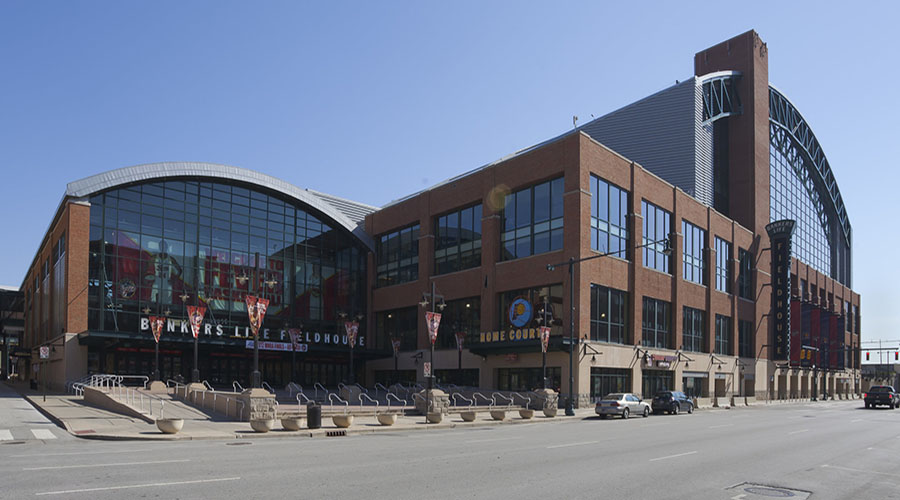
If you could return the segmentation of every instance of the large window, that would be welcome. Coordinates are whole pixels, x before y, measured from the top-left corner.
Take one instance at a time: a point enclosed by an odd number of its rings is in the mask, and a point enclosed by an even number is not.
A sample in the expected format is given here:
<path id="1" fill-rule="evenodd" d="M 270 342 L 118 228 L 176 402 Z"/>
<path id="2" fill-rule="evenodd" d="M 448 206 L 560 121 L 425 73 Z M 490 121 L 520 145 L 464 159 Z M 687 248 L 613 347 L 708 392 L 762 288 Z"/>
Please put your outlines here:
<path id="1" fill-rule="evenodd" d="M 591 202 L 591 248 L 599 252 L 610 253 L 622 258 L 628 258 L 628 235 L 627 224 L 628 202 L 628 192 L 598 177 L 591 175 L 590 188 L 592 197 Z"/>
<path id="2" fill-rule="evenodd" d="M 375 316 L 376 346 L 379 350 L 388 351 L 393 350 L 392 338 L 400 339 L 400 349 L 404 351 L 417 349 L 417 331 L 420 308 L 414 307 L 377 312 Z"/>
<path id="3" fill-rule="evenodd" d="M 753 325 L 752 321 L 738 320 L 739 340 L 739 356 L 748 358 L 755 357 L 755 353 L 753 351 Z"/>
<path id="4" fill-rule="evenodd" d="M 705 344 L 704 311 L 684 306 L 683 311 L 683 348 L 686 351 L 699 352 L 705 352 Z"/>
<path id="5" fill-rule="evenodd" d="M 743 249 L 739 249 L 739 264 L 738 287 L 738 293 L 739 297 L 750 300 L 755 300 L 752 274 L 753 264 L 753 255 L 748 251 Z M 805 294 L 805 282 L 801 280 L 801 294 Z"/>
<path id="6" fill-rule="evenodd" d="M 530 391 L 544 387 L 541 380 L 542 374 L 542 370 L 540 366 L 536 368 L 501 368 L 497 369 L 497 388 L 502 391 Z M 561 386 L 561 371 L 560 367 L 555 367 L 547 366 L 546 371 L 548 382 L 548 388 L 552 388 L 558 391 Z"/>
<path id="7" fill-rule="evenodd" d="M 510 260 L 561 249 L 563 245 L 563 178 L 562 177 L 506 195 L 503 213 L 503 231 L 501 235 L 501 260 Z"/>
<path id="8" fill-rule="evenodd" d="M 598 401 L 608 394 L 616 393 L 631 392 L 631 370 L 627 369 L 599 368 L 591 367 L 591 396 L 592 402 Z"/>
<path id="9" fill-rule="evenodd" d="M 208 180 L 173 180 L 148 182 L 110 190 L 90 197 L 89 304 L 88 327 L 93 331 L 141 332 L 140 317 L 168 313 L 173 320 L 186 320 L 186 305 L 207 305 L 206 321 L 227 331 L 234 327 L 247 328 L 246 295 L 257 295 L 270 301 L 263 325 L 272 331 L 289 326 L 324 334 L 342 333 L 337 311 L 352 315 L 365 314 L 366 249 L 345 231 L 332 226 L 298 201 L 244 185 Z M 363 322 L 359 334 L 365 336 Z"/>
<path id="10" fill-rule="evenodd" d="M 590 336 L 591 340 L 621 344 L 625 343 L 627 331 L 626 325 L 627 313 L 627 292 L 591 284 L 591 323 Z"/>
<path id="11" fill-rule="evenodd" d="M 731 282 L 732 278 L 730 265 L 731 253 L 731 243 L 715 236 L 716 264 L 716 289 L 726 293 L 731 293 Z"/>
<path id="12" fill-rule="evenodd" d="M 435 241 L 435 274 L 442 274 L 480 266 L 481 260 L 482 232 L 481 228 L 482 212 L 482 204 L 467 208 L 438 217 L 435 221 L 436 236 Z"/>
<path id="13" fill-rule="evenodd" d="M 731 355 L 732 323 L 730 317 L 716 314 L 715 319 L 715 354 Z"/>
<path id="14" fill-rule="evenodd" d="M 670 213 L 642 199 L 643 229 L 643 265 L 648 268 L 667 273 L 671 273 L 670 269 L 672 256 L 664 253 L 666 247 L 665 243 L 651 243 L 666 240 L 672 232 L 672 222 Z"/>
<path id="15" fill-rule="evenodd" d="M 64 232 L 54 246 L 52 259 L 53 261 L 53 303 L 52 312 L 53 316 L 51 338 L 66 331 L 65 319 L 66 321 L 66 303 L 67 299 L 66 290 L 66 237 Z"/>
<path id="16" fill-rule="evenodd" d="M 381 235 L 376 242 L 376 253 L 378 258 L 377 267 L 377 287 L 386 286 L 418 280 L 418 257 L 419 223 L 400 230 Z"/>
<path id="17" fill-rule="evenodd" d="M 655 394 L 665 391 L 670 391 L 674 389 L 674 372 L 670 371 L 656 370 L 644 370 L 642 374 L 642 392 L 641 397 L 648 400 L 654 397 Z"/>
<path id="18" fill-rule="evenodd" d="M 682 222 L 683 244 L 683 278 L 688 281 L 700 284 L 705 284 L 705 277 L 706 262 L 704 256 L 704 250 L 706 246 L 706 231 L 684 220 Z"/>
<path id="19" fill-rule="evenodd" d="M 642 344 L 647 347 L 666 348 L 671 348 L 671 306 L 669 302 L 654 299 L 647 297 L 643 297 Z"/>
<path id="20" fill-rule="evenodd" d="M 461 332 L 466 333 L 463 348 L 469 347 L 467 343 L 477 338 L 480 328 L 480 307 L 481 301 L 480 297 L 469 298 L 447 301 L 445 307 L 441 312 L 441 320 L 435 345 L 439 348 L 450 349 L 457 349 L 456 333 Z"/>

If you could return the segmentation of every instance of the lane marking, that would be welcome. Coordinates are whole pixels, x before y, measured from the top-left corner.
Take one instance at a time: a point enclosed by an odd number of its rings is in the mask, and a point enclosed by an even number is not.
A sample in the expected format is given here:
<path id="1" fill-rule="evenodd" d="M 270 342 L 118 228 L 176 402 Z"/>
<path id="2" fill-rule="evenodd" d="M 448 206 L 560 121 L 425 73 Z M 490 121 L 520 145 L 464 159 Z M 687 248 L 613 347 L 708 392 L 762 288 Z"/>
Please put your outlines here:
<path id="1" fill-rule="evenodd" d="M 130 453 L 134 453 L 158 451 L 159 450 L 145 449 L 136 449 L 132 450 L 115 450 L 103 451 L 81 452 L 52 453 L 32 454 L 10 455 L 9 458 L 23 458 L 38 457 L 59 456 L 84 455 L 109 454 Z"/>
<path id="2" fill-rule="evenodd" d="M 471 440 L 465 442 L 467 443 L 481 443 L 499 441 L 518 439 L 517 437 L 506 437 L 502 438 L 493 438 L 489 439 Z"/>
<path id="3" fill-rule="evenodd" d="M 77 465 L 53 466 L 23 468 L 24 471 L 51 470 L 68 469 L 99 467 L 127 466 L 138 465 L 163 464 L 170 463 L 180 463 L 189 462 L 189 459 L 177 459 L 175 460 L 149 461 L 143 462 L 130 462 L 118 463 L 96 464 L 81 464 Z"/>
<path id="4" fill-rule="evenodd" d="M 37 428 L 39 429 L 31 429 L 32 434 L 34 435 L 36 439 L 46 440 L 51 439 L 57 439 L 57 436 L 52 433 L 49 429 L 43 429 Z"/>
<path id="5" fill-rule="evenodd" d="M 586 445 L 595 444 L 599 441 L 588 441 L 586 442 L 572 443 L 559 445 L 547 446 L 546 449 L 553 449 L 566 447 L 579 446 Z"/>
<path id="6" fill-rule="evenodd" d="M 720 425 L 710 426 L 709 429 L 721 428 L 733 426 L 735 424 L 724 424 Z"/>
<path id="7" fill-rule="evenodd" d="M 820 467 L 825 468 L 838 469 L 853 472 L 866 473 L 872 474 L 885 475 L 895 477 L 900 477 L 900 474 L 889 473 L 851 468 L 833 465 L 824 464 Z"/>
<path id="8" fill-rule="evenodd" d="M 13 440 L 13 437 L 10 431 L 11 430 L 3 429 L 1 430 L 0 431 L 0 441 Z"/>
<path id="9" fill-rule="evenodd" d="M 36 493 L 35 496 L 53 495 L 57 495 L 88 492 L 105 491 L 127 489 L 144 488 L 166 486 L 182 485 L 207 483 L 229 481 L 240 480 L 240 477 L 230 477 L 226 478 L 222 478 L 186 481 L 158 483 L 149 483 L 133 485 L 79 489 L 44 492 Z"/>
<path id="10" fill-rule="evenodd" d="M 808 429 L 804 429 L 802 430 L 794 431 L 787 434 L 790 435 L 807 432 L 809 431 Z"/>
<path id="11" fill-rule="evenodd" d="M 855 423 L 863 421 L 863 419 L 854 419 L 856 420 L 852 420 L 851 423 Z"/>
<path id="12" fill-rule="evenodd" d="M 695 451 L 692 451 L 690 452 L 689 452 L 673 455 L 655 458 L 649 460 L 650 462 L 668 459 L 680 457 L 695 454 L 699 452 Z"/>

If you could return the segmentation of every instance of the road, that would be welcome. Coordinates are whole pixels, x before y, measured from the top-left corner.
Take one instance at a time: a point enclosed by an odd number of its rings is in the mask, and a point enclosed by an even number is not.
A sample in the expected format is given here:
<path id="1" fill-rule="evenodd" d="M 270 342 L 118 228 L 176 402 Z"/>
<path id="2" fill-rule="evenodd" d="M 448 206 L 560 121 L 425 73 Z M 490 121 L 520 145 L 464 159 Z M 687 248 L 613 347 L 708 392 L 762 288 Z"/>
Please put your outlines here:
<path id="1" fill-rule="evenodd" d="M 576 421 L 520 424 L 469 429 L 429 430 L 324 438 L 266 438 L 243 440 L 175 442 L 103 442 L 75 439 L 0 446 L 1 498 L 56 498 L 101 500 L 126 498 L 233 499 L 284 498 L 510 499 L 533 498 L 606 498 L 725 499 L 750 500 L 769 498 L 775 493 L 764 486 L 793 489 L 794 498 L 835 499 L 900 499 L 900 410 L 864 410 L 860 400 L 696 412 L 692 415 L 606 420 L 592 418 Z"/>

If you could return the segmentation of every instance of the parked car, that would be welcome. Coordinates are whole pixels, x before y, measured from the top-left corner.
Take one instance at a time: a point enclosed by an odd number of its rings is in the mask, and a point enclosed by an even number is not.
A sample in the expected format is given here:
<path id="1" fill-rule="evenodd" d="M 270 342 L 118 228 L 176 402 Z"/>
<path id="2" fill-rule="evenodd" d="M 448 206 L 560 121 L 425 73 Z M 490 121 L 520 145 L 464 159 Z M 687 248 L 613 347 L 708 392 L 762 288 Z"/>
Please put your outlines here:
<path id="1" fill-rule="evenodd" d="M 595 411 L 601 418 L 605 418 L 610 415 L 619 415 L 626 420 L 631 415 L 641 415 L 645 417 L 649 416 L 651 409 L 650 405 L 631 393 L 613 393 L 607 395 L 602 399 L 596 403 Z"/>
<path id="2" fill-rule="evenodd" d="M 657 414 L 664 412 L 671 414 L 677 414 L 682 411 L 689 413 L 693 413 L 694 405 L 693 400 L 691 399 L 682 392 L 674 391 L 663 391 L 656 394 L 653 399 L 651 406 L 653 413 Z"/>
<path id="3" fill-rule="evenodd" d="M 866 408 L 873 408 L 879 405 L 886 405 L 891 409 L 895 409 L 900 406 L 900 397 L 892 386 L 872 386 L 863 396 Z"/>

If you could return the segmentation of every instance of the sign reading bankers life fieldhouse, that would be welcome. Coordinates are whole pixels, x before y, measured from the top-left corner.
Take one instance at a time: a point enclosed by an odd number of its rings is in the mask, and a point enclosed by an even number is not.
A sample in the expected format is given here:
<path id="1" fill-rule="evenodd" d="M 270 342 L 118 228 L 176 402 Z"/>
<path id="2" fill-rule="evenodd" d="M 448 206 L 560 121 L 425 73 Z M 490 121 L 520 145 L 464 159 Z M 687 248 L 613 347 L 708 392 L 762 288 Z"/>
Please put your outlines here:
<path id="1" fill-rule="evenodd" d="M 770 241 L 772 260 L 772 316 L 774 324 L 774 351 L 771 359 L 780 360 L 787 360 L 790 352 L 790 296 L 791 286 L 790 279 L 792 236 L 795 225 L 795 220 L 779 220 L 771 223 L 766 226 Z"/>

